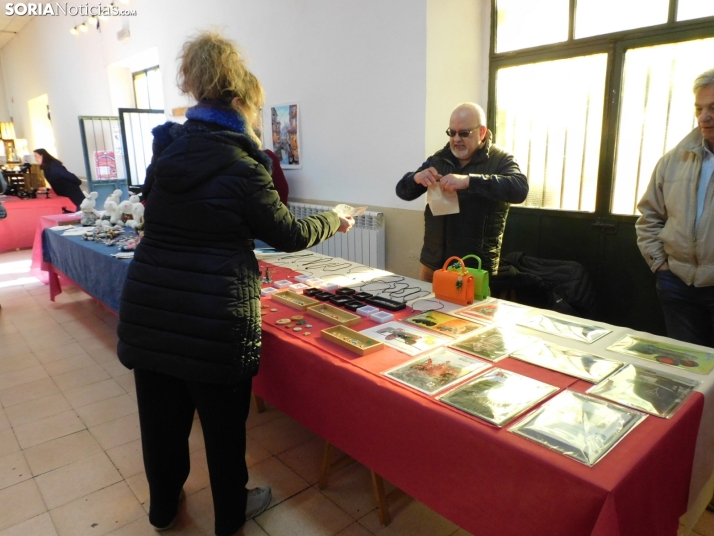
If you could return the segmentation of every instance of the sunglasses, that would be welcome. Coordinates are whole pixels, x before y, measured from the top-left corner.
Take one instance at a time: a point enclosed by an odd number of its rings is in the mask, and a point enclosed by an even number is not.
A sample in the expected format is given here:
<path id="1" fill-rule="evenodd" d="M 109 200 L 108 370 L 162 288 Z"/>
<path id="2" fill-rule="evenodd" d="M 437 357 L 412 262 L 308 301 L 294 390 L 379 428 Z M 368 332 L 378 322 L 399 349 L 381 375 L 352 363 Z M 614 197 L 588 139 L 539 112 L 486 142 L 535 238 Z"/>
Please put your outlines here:
<path id="1" fill-rule="evenodd" d="M 474 128 L 469 130 L 461 130 L 457 131 L 450 128 L 449 128 L 445 131 L 448 136 L 450 137 L 454 137 L 458 134 L 460 138 L 468 138 L 474 130 L 476 130 L 480 129 L 480 126 L 478 126 Z"/>

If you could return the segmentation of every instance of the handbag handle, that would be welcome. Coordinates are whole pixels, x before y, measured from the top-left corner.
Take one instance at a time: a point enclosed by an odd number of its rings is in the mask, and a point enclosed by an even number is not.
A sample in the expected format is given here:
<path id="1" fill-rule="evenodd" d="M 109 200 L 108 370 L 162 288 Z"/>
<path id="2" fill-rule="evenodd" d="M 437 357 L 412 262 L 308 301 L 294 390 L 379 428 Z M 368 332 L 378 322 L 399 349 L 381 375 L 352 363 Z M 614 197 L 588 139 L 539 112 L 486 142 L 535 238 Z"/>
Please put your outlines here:
<path id="1" fill-rule="evenodd" d="M 464 260 L 471 258 L 475 258 L 478 262 L 478 269 L 481 270 L 481 258 L 474 254 L 470 254 L 466 256 L 461 259 Z"/>
<path id="2" fill-rule="evenodd" d="M 462 259 L 456 256 L 453 256 L 448 259 L 444 262 L 443 270 L 447 270 L 451 262 L 451 261 L 456 260 L 461 266 L 461 273 L 464 274 L 468 274 L 464 263 Z"/>

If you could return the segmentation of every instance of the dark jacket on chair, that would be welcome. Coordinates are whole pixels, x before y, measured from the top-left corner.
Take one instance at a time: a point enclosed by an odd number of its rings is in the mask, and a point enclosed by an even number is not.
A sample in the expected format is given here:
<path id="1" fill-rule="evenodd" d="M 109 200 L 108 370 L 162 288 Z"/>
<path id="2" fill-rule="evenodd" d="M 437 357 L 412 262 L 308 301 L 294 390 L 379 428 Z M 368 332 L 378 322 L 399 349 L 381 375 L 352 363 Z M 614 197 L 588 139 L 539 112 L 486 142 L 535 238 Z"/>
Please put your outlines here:
<path id="1" fill-rule="evenodd" d="M 231 110 L 202 103 L 187 112 L 188 121 L 182 125 L 168 123 L 156 128 L 154 148 L 161 153 L 154 158 L 152 184 L 145 211 L 145 234 L 136 251 L 124 286 L 120 308 L 118 356 L 125 366 L 142 368 L 189 380 L 211 383 L 235 384 L 257 374 L 261 348 L 260 277 L 258 263 L 253 253 L 253 239 L 258 238 L 281 250 L 296 252 L 332 236 L 340 226 L 337 213 L 326 212 L 298 221 L 281 202 L 269 174 L 270 160 L 245 132 L 245 118 Z"/>
<path id="2" fill-rule="evenodd" d="M 455 255 L 461 257 L 474 254 L 481 258 L 483 269 L 493 273 L 497 271 L 503 234 L 510 204 L 523 202 L 528 194 L 527 178 L 521 172 L 513 156 L 497 146 L 491 144 L 491 134 L 489 130 L 484 145 L 475 152 L 470 162 L 462 167 L 458 159 L 452 154 L 449 144 L 429 158 L 417 171 L 408 173 L 397 183 L 396 194 L 404 200 L 413 200 L 425 193 L 427 188 L 414 182 L 414 174 L 433 166 L 443 176 L 451 173 L 469 175 L 470 183 L 467 189 L 457 191 L 460 208 L 460 213 L 444 216 L 434 216 L 428 204 L 424 211 L 425 227 L 424 242 L 420 258 L 421 263 L 433 269 L 440 269 L 448 258 Z"/>

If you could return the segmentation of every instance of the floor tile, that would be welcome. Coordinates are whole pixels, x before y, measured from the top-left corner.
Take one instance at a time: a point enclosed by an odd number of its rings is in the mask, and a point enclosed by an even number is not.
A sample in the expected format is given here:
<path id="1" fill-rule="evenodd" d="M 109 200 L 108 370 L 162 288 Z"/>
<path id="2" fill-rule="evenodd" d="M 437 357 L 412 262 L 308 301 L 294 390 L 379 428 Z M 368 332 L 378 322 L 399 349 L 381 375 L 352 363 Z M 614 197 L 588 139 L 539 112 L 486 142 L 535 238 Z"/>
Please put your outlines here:
<path id="1" fill-rule="evenodd" d="M 0 358 L 6 358 L 15 356 L 23 354 L 31 353 L 33 351 L 30 347 L 26 342 L 22 341 L 13 343 L 6 340 L 14 334 L 9 335 L 3 335 L 4 343 L 0 348 Z"/>
<path id="2" fill-rule="evenodd" d="M 703 536 L 714 536 L 714 513 L 705 510 L 705 511 L 694 528 L 694 532 L 698 535 Z"/>
<path id="3" fill-rule="evenodd" d="M 202 428 L 200 420 L 196 419 L 193 422 L 191 431 L 189 437 L 189 451 L 194 452 L 198 450 L 205 449 L 205 446 Z"/>
<path id="4" fill-rule="evenodd" d="M 156 536 L 157 532 L 151 525 L 148 520 L 148 516 L 145 516 L 117 530 L 109 533 L 109 536 Z M 179 534 L 182 536 L 205 536 L 205 533 L 195 525 L 178 524 L 167 534 Z"/>
<path id="5" fill-rule="evenodd" d="M 323 456 L 325 445 L 325 440 L 317 436 L 311 440 L 290 449 L 278 455 L 279 459 L 310 484 L 312 485 L 318 482 L 322 467 Z M 334 449 L 334 459 L 337 459 L 344 454 L 337 449 Z"/>
<path id="6" fill-rule="evenodd" d="M 38 365 L 2 374 L 0 374 L 0 390 L 3 390 L 33 382 L 48 377 L 48 375 L 42 366 Z"/>
<path id="7" fill-rule="evenodd" d="M 0 531 L 0 536 L 58 536 L 53 524 L 49 513 L 44 513 L 5 530 Z"/>
<path id="8" fill-rule="evenodd" d="M 377 509 L 371 512 L 359 520 L 359 523 L 371 532 L 377 535 L 401 535 L 408 534 L 412 536 L 449 536 L 460 528 L 444 518 L 418 501 L 404 494 L 399 494 L 394 502 L 390 501 L 389 507 L 392 521 L 387 527 L 380 526 Z"/>
<path id="9" fill-rule="evenodd" d="M 31 447 L 35 445 L 77 432 L 85 428 L 85 426 L 73 410 L 69 410 L 50 417 L 43 418 L 14 428 L 15 433 L 20 446 L 24 449 Z"/>
<path id="10" fill-rule="evenodd" d="M 0 491 L 0 530 L 6 529 L 45 513 L 47 510 L 38 488 L 34 480 L 28 480 Z"/>
<path id="11" fill-rule="evenodd" d="M 136 387 L 133 372 L 120 376 L 115 377 L 114 379 L 127 393 L 136 392 Z"/>
<path id="12" fill-rule="evenodd" d="M 36 357 L 31 353 L 27 353 L 25 354 L 18 354 L 10 357 L 0 358 L 0 374 L 2 374 L 27 368 L 40 365 L 40 363 Z M 1 335 L 0 339 L 2 339 Z"/>
<path id="13" fill-rule="evenodd" d="M 249 489 L 260 486 L 269 486 L 272 488 L 273 504 L 277 504 L 308 488 L 309 484 L 292 471 L 278 459 L 273 457 L 250 468 L 248 487 Z"/>
<path id="14" fill-rule="evenodd" d="M 65 332 L 58 331 L 56 334 L 49 334 L 39 337 L 33 337 L 28 340 L 28 346 L 34 351 L 39 351 L 52 349 L 58 345 L 68 344 L 75 340 L 73 336 Z"/>
<path id="15" fill-rule="evenodd" d="M 108 379 L 74 389 L 69 390 L 62 393 L 74 409 L 104 400 L 116 397 L 126 393 L 124 389 L 112 379 Z M 2 397 L 2 392 L 0 392 L 0 400 Z"/>
<path id="16" fill-rule="evenodd" d="M 108 374 L 112 377 L 117 377 L 132 373 L 131 370 L 126 368 L 117 358 L 112 361 L 107 362 L 102 364 L 102 366 Z"/>
<path id="17" fill-rule="evenodd" d="M 150 496 L 148 483 L 145 472 L 142 472 L 125 479 L 127 484 L 137 499 L 144 509 L 148 514 L 148 505 Z"/>
<path id="18" fill-rule="evenodd" d="M 268 534 L 264 531 L 260 527 L 254 520 L 250 520 L 244 525 L 243 529 L 243 533 L 237 536 L 268 536 Z"/>
<path id="19" fill-rule="evenodd" d="M 90 349 L 86 351 L 98 364 L 112 363 L 118 360 L 116 346 L 116 342 L 109 347 L 105 347 Z"/>
<path id="20" fill-rule="evenodd" d="M 11 426 L 6 414 L 5 410 L 0 407 L 0 430 L 3 430 L 9 428 Z"/>
<path id="21" fill-rule="evenodd" d="M 105 488 L 122 480 L 121 476 L 105 453 L 100 453 L 94 456 L 77 461 L 36 477 L 35 480 L 41 492 L 47 506 L 51 510 L 92 493 Z"/>
<path id="22" fill-rule="evenodd" d="M 184 503 L 179 510 L 179 522 L 185 522 L 187 519 L 197 526 L 206 534 L 213 534 L 215 522 L 212 497 L 210 487 L 197 492 L 187 497 Z"/>
<path id="23" fill-rule="evenodd" d="M 255 519 L 256 523 L 271 536 L 300 536 L 308 534 L 312 536 L 332 536 L 354 523 L 353 518 L 339 508 L 327 498 L 313 488 L 309 488 L 299 494 L 276 506 L 269 509 Z"/>
<path id="24" fill-rule="evenodd" d="M 41 363 L 46 363 L 79 355 L 88 355 L 82 346 L 76 342 L 72 342 L 56 346 L 52 348 L 40 350 L 34 352 L 35 355 Z"/>
<path id="25" fill-rule="evenodd" d="M 23 451 L 32 473 L 36 476 L 102 452 L 103 450 L 93 436 L 86 429 L 78 432 L 31 447 Z"/>
<path id="26" fill-rule="evenodd" d="M 140 438 L 140 433 L 138 413 L 136 413 L 96 426 L 89 428 L 89 430 L 105 451 Z"/>
<path id="27" fill-rule="evenodd" d="M 21 450 L 13 429 L 12 428 L 8 428 L 0 431 L 0 456 L 3 456 L 17 452 Z"/>
<path id="28" fill-rule="evenodd" d="M 56 528 L 60 536 L 102 536 L 125 526 L 145 515 L 144 511 L 127 485 L 123 481 L 59 507 L 50 512 Z"/>
<path id="29" fill-rule="evenodd" d="M 105 324 L 101 322 L 95 321 L 90 317 L 72 321 L 65 322 L 60 325 L 76 340 L 80 341 L 85 339 L 111 336 L 112 330 Z"/>
<path id="30" fill-rule="evenodd" d="M 89 353 L 95 350 L 113 350 L 116 357 L 116 347 L 117 345 L 114 337 L 92 337 L 94 338 L 85 339 L 77 342 L 83 349 Z"/>
<path id="31" fill-rule="evenodd" d="M 136 440 L 105 451 L 122 476 L 125 479 L 143 472 L 144 468 L 141 440 Z"/>
<path id="32" fill-rule="evenodd" d="M 347 467 L 331 474 L 327 487 L 320 491 L 327 497 L 357 520 L 373 510 L 377 507 L 373 489 L 371 471 L 359 463 L 352 463 Z M 389 486 L 386 492 L 390 491 Z"/>
<path id="33" fill-rule="evenodd" d="M 57 385 L 61 391 L 66 391 L 74 389 L 111 378 L 107 372 L 99 365 L 92 366 L 54 376 L 53 380 Z"/>
<path id="34" fill-rule="evenodd" d="M 4 489 L 29 479 L 33 477 L 22 452 L 16 452 L 5 456 L 0 457 L 0 489 Z"/>
<path id="35" fill-rule="evenodd" d="M 248 436 L 255 440 L 263 447 L 275 455 L 282 453 L 291 448 L 308 441 L 315 437 L 315 434 L 296 421 L 285 415 L 248 430 Z"/>
<path id="36" fill-rule="evenodd" d="M 125 394 L 76 408 L 77 413 L 88 428 L 123 417 L 138 412 L 138 407 L 135 401 L 129 395 Z"/>
<path id="37" fill-rule="evenodd" d="M 86 354 L 82 355 L 78 355 L 45 363 L 44 367 L 48 374 L 52 377 L 58 376 L 69 372 L 93 366 L 97 366 L 97 364 L 89 355 Z"/>
<path id="38" fill-rule="evenodd" d="M 266 403 L 266 410 L 259 414 L 255 408 L 254 401 L 251 401 L 250 411 L 246 423 L 246 428 L 251 429 L 266 423 L 280 417 L 284 416 L 285 414 L 274 407 Z"/>
<path id="39" fill-rule="evenodd" d="M 44 308 L 40 307 L 27 312 L 13 318 L 13 322 L 27 342 L 31 346 L 30 342 L 46 339 L 53 336 L 58 337 L 58 342 L 63 339 L 64 334 L 59 324 Z"/>
<path id="40" fill-rule="evenodd" d="M 80 304 L 72 303 L 62 304 L 57 307 L 48 307 L 46 310 L 51 317 L 59 323 L 65 323 L 63 322 L 73 321 L 93 316 L 92 312 L 83 307 Z"/>
<path id="41" fill-rule="evenodd" d="M 273 456 L 270 452 L 262 447 L 254 440 L 248 437 L 246 440 L 246 463 L 249 468 L 256 464 L 268 459 Z"/>
<path id="42" fill-rule="evenodd" d="M 6 409 L 7 416 L 13 427 L 17 427 L 40 419 L 58 414 L 71 409 L 71 407 L 67 401 L 60 393 L 12 406 Z"/>
<path id="43" fill-rule="evenodd" d="M 61 392 L 51 378 L 47 377 L 46 378 L 18 386 L 0 390 L 0 402 L 5 409 L 12 406 Z"/>
<path id="44" fill-rule="evenodd" d="M 358 523 L 354 523 L 338 533 L 337 536 L 372 536 L 372 533 L 363 527 Z"/>

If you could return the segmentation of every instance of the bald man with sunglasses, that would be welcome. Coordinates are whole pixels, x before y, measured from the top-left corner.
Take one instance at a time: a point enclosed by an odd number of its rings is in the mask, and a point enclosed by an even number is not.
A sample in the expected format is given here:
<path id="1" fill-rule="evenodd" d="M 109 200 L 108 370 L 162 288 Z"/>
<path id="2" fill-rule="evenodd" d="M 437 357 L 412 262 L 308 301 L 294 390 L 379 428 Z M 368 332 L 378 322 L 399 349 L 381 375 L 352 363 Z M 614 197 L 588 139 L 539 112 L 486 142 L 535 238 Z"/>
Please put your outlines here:
<path id="1" fill-rule="evenodd" d="M 432 188 L 439 188 L 446 192 L 457 192 L 459 213 L 440 216 L 434 216 L 428 203 L 425 209 L 425 236 L 420 258 L 421 266 L 420 279 L 431 282 L 435 269 L 440 269 L 448 258 L 455 255 L 461 257 L 474 253 L 482 259 L 482 268 L 494 275 L 498 269 L 502 238 L 510 204 L 524 202 L 528 193 L 528 182 L 512 155 L 491 143 L 491 133 L 485 125 L 486 121 L 483 109 L 475 103 L 462 103 L 452 112 L 447 133 L 449 140 L 446 146 L 430 157 L 417 171 L 408 173 L 397 183 L 396 193 L 402 200 L 414 200 Z"/>

